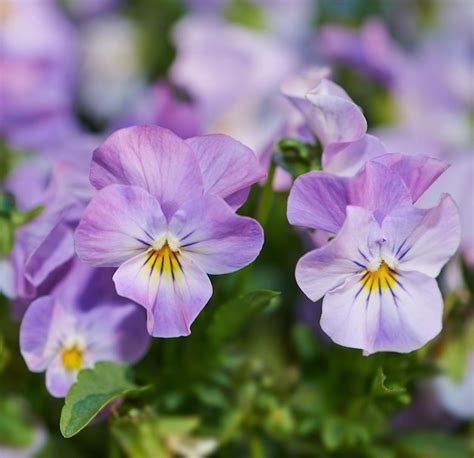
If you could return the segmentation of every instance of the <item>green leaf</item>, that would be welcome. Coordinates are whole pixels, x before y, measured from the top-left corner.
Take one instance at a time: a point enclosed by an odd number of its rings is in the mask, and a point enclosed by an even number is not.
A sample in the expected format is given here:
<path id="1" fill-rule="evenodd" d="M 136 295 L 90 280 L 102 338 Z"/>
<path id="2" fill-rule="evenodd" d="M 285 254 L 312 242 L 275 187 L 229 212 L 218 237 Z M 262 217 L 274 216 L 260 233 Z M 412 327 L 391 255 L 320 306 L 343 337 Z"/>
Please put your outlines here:
<path id="1" fill-rule="evenodd" d="M 24 447 L 30 445 L 33 440 L 35 431 L 34 426 L 29 418 L 26 407 L 21 399 L 15 398 L 6 398 L 4 399 L 0 399 L 0 444 L 16 447 Z"/>
<path id="2" fill-rule="evenodd" d="M 387 381 L 387 377 L 384 372 L 383 368 L 379 366 L 375 377 L 373 381 L 372 389 L 372 393 L 376 396 L 391 397 L 395 399 L 399 402 L 403 404 L 408 404 L 410 400 L 410 396 L 406 389 L 406 387 L 394 381 Z"/>
<path id="3" fill-rule="evenodd" d="M 69 438 L 81 431 L 101 410 L 111 402 L 130 393 L 141 391 L 149 387 L 139 387 L 131 380 L 129 366 L 126 364 L 120 364 L 109 362 L 99 362 L 91 369 L 84 369 L 79 372 L 77 382 L 72 386 L 67 395 L 65 401 L 61 414 L 60 423 L 60 430 L 64 437 Z"/>
<path id="4" fill-rule="evenodd" d="M 426 431 L 422 431 L 406 435 L 399 439 L 397 443 L 397 448 L 400 454 L 409 458 L 467 458 L 470 456 L 467 443 L 463 438 L 440 432 Z"/>
<path id="5" fill-rule="evenodd" d="M 218 344 L 236 335 L 250 318 L 263 310 L 281 293 L 268 290 L 257 290 L 223 303 L 215 313 L 212 322 L 209 327 L 209 334 L 214 343 Z"/>

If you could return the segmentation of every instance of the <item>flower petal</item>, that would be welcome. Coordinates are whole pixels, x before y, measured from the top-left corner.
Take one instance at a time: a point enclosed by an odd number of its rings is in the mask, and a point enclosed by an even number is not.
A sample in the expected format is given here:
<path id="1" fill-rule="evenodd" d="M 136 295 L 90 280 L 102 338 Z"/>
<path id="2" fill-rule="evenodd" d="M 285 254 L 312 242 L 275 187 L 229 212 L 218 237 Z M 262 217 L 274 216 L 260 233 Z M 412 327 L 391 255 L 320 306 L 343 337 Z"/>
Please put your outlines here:
<path id="1" fill-rule="evenodd" d="M 129 303 L 125 304 L 117 302 L 109 304 L 97 306 L 91 309 L 78 324 L 79 333 L 84 335 L 88 345 L 87 359 L 93 362 L 100 361 L 126 361 L 132 363 L 138 360 L 146 351 L 148 347 L 149 339 L 146 329 L 145 311 L 136 304 Z"/>
<path id="2" fill-rule="evenodd" d="M 75 327 L 70 314 L 68 314 L 61 304 L 55 300 L 52 296 L 44 296 L 32 302 L 28 308 L 22 320 L 20 331 L 20 349 L 23 357 L 29 369 L 34 372 L 43 372 L 58 352 L 61 344 L 61 336 L 67 333 Z"/>
<path id="3" fill-rule="evenodd" d="M 346 207 L 349 203 L 348 186 L 348 178 L 338 177 L 322 172 L 310 172 L 300 176 L 296 179 L 290 192 L 288 200 L 287 217 L 290 224 L 305 227 L 320 229 L 332 233 L 337 233 L 343 223 L 346 216 Z"/>
<path id="4" fill-rule="evenodd" d="M 416 272 L 407 272 L 397 275 L 397 282 L 390 287 L 384 284 L 370 285 L 363 286 L 363 280 L 360 275 L 355 277 L 339 288 L 328 293 L 323 300 L 323 308 L 321 320 L 321 326 L 334 342 L 347 347 L 364 349 L 364 355 L 380 351 L 391 351 L 405 353 L 418 349 L 432 339 L 440 332 L 442 325 L 442 312 L 443 302 L 436 280 Z"/>
<path id="5" fill-rule="evenodd" d="M 144 188 L 157 198 L 165 214 L 169 217 L 184 201 L 203 193 L 203 183 L 197 158 L 191 148 L 180 138 L 170 131 L 161 127 L 144 125 L 118 130 L 113 134 L 94 152 L 90 175 L 91 183 L 98 189 L 113 184 L 135 185 Z"/>
<path id="6" fill-rule="evenodd" d="M 382 234 L 378 225 L 370 212 L 362 208 L 349 206 L 347 210 L 347 219 L 336 237 L 321 248 L 311 251 L 300 259 L 296 267 L 296 280 L 299 286 L 311 300 L 316 301 L 329 291 L 341 285 L 350 277 L 357 274 L 367 262 L 367 258 L 372 256 L 372 252 L 375 248 L 375 243 L 382 239 Z"/>
<path id="7" fill-rule="evenodd" d="M 313 106 L 310 117 L 306 116 L 306 120 L 310 129 L 316 134 L 321 143 L 325 146 L 331 143 L 341 143 L 352 142 L 359 139 L 366 133 L 367 127 L 367 123 L 361 110 L 338 85 L 329 80 L 324 79 L 313 89 L 307 93 L 306 98 Z"/>
<path id="8" fill-rule="evenodd" d="M 99 267 L 116 266 L 145 250 L 155 239 L 159 231 L 166 230 L 166 219 L 157 200 L 145 190 L 135 186 L 112 185 L 103 189 L 96 194 L 84 212 L 75 234 L 77 255 L 85 262 Z"/>
<path id="9" fill-rule="evenodd" d="M 66 370 L 62 363 L 60 353 L 52 361 L 46 371 L 46 386 L 50 394 L 55 397 L 61 398 L 66 396 L 70 388 L 75 382 L 77 378 L 78 371 L 74 370 L 75 371 Z"/>
<path id="10" fill-rule="evenodd" d="M 190 335 L 190 326 L 212 295 L 212 286 L 207 276 L 196 263 L 184 256 L 177 258 L 155 256 L 150 258 L 146 253 L 135 257 L 121 265 L 113 277 L 118 294 L 133 300 L 145 307 L 147 311 L 147 330 L 154 337 L 175 337 Z"/>
<path id="11" fill-rule="evenodd" d="M 219 196 L 226 200 L 227 198 L 240 191 L 248 188 L 253 184 L 265 178 L 266 174 L 260 165 L 258 159 L 252 151 L 241 143 L 228 136 L 220 134 L 211 134 L 187 139 L 186 142 L 193 150 L 197 156 L 203 179 L 205 192 Z"/>
<path id="12" fill-rule="evenodd" d="M 388 213 L 397 207 L 408 206 L 413 203 L 409 191 L 402 178 L 396 173 L 389 168 L 373 160 L 366 163 L 364 167 L 350 180 L 349 191 L 349 200 L 350 204 L 360 206 L 368 209 L 372 211 L 376 219 L 381 222 Z"/>
<path id="13" fill-rule="evenodd" d="M 340 176 L 352 176 L 368 161 L 374 158 L 387 154 L 387 150 L 384 144 L 377 138 L 366 133 L 361 139 L 351 143 L 341 144 L 334 143 L 329 145 L 324 149 L 324 153 L 322 157 L 323 169 L 327 172 L 336 174 Z"/>
<path id="14" fill-rule="evenodd" d="M 221 274 L 235 271 L 249 264 L 258 256 L 263 244 L 263 230 L 257 221 L 251 218 L 236 215 L 226 203 L 220 197 L 208 195 L 188 202 L 179 209 L 170 221 L 169 230 L 178 239 L 181 246 L 182 253 L 194 261 L 206 272 L 210 274 Z"/>
<path id="15" fill-rule="evenodd" d="M 446 171 L 449 166 L 448 164 L 437 159 L 418 155 L 416 156 L 411 156 L 399 154 L 387 154 L 377 158 L 376 162 L 383 164 L 402 178 L 410 192 L 413 202 L 416 202 L 421 196 L 433 183 L 441 174 Z"/>
<path id="16" fill-rule="evenodd" d="M 391 244 L 389 248 L 400 264 L 399 268 L 405 271 L 416 271 L 421 272 L 431 277 L 436 277 L 444 265 L 455 252 L 460 242 L 460 223 L 458 209 L 450 196 L 444 195 L 437 206 L 430 209 L 420 209 L 413 207 L 397 209 L 385 218 L 382 228 L 385 236 Z"/>

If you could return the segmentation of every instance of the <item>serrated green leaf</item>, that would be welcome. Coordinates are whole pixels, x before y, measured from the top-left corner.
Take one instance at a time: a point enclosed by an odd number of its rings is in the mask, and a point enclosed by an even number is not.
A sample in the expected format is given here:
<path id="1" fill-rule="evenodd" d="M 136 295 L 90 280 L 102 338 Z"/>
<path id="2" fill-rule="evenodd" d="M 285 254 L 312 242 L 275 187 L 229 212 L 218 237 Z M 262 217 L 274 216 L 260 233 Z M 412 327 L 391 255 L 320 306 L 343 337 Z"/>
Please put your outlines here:
<path id="1" fill-rule="evenodd" d="M 99 362 L 91 369 L 84 369 L 79 372 L 77 381 L 70 389 L 65 399 L 65 404 L 62 409 L 60 421 L 60 430 L 64 437 L 69 438 L 81 431 L 101 410 L 111 402 L 130 393 L 140 391 L 148 388 L 146 387 L 139 387 L 131 380 L 129 366 L 126 364 L 119 364 L 111 362 Z"/>
<path id="2" fill-rule="evenodd" d="M 389 383 L 382 367 L 380 366 L 377 370 L 377 372 L 373 382 L 372 389 L 373 394 L 379 396 L 391 396 L 397 398 L 400 402 L 404 403 L 409 401 L 409 396 L 405 387 L 395 382 Z"/>
<path id="3" fill-rule="evenodd" d="M 228 339 L 237 334 L 249 319 L 253 316 L 264 310 L 281 292 L 266 290 L 257 290 L 226 302 L 221 305 L 214 315 L 213 320 L 209 327 L 209 334 L 214 343 L 220 343 Z"/>

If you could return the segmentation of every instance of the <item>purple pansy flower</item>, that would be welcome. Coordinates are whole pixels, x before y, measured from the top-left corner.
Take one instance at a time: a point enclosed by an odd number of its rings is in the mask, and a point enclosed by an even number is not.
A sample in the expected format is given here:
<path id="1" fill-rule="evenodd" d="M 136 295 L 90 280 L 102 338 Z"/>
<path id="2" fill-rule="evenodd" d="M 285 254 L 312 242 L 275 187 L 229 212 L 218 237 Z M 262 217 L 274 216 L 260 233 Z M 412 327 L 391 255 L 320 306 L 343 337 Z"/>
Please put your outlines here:
<path id="1" fill-rule="evenodd" d="M 141 126 L 118 130 L 95 151 L 91 169 L 91 182 L 99 191 L 84 212 L 76 233 L 76 249 L 82 260 L 96 266 L 119 267 L 114 276 L 117 292 L 143 305 L 147 310 L 147 328 L 152 336 L 167 337 L 189 335 L 191 324 L 212 295 L 212 286 L 206 274 L 221 274 L 236 271 L 254 260 L 262 247 L 263 232 L 259 224 L 253 219 L 236 215 L 231 207 L 238 208 L 245 200 L 250 186 L 264 176 L 253 153 L 239 142 L 223 135 L 211 135 L 182 140 L 170 131 L 159 127 Z"/>
<path id="2" fill-rule="evenodd" d="M 326 245 L 307 254 L 298 263 L 296 269 L 297 284 L 311 300 L 316 301 L 324 296 L 321 326 L 334 342 L 348 347 L 363 349 L 366 355 L 379 351 L 409 352 L 419 348 L 440 333 L 443 301 L 435 279 L 442 267 L 456 251 L 460 236 L 458 212 L 454 203 L 448 196 L 444 196 L 438 206 L 431 209 L 420 209 L 413 207 L 401 207 L 390 212 L 381 223 L 377 221 L 371 211 L 360 207 L 347 206 L 347 217 L 337 236 Z"/>
<path id="3" fill-rule="evenodd" d="M 82 264 L 75 258 L 66 275 L 48 296 L 37 298 L 28 308 L 22 321 L 20 332 L 20 346 L 21 352 L 29 369 L 35 372 L 46 372 L 46 385 L 49 392 L 55 397 L 64 397 L 74 382 L 80 369 L 91 367 L 98 361 L 124 361 L 133 362 L 140 358 L 147 349 L 148 339 L 145 332 L 145 317 L 141 310 L 134 304 L 126 302 L 107 287 L 110 282 L 112 271 L 103 269 L 96 270 Z"/>
<path id="4" fill-rule="evenodd" d="M 450 197 L 444 196 L 438 206 L 426 211 L 412 206 L 447 166 L 443 163 L 434 159 L 391 154 L 369 161 L 353 178 L 337 177 L 321 172 L 311 172 L 298 178 L 291 190 L 288 205 L 288 218 L 291 224 L 322 230 L 338 235 L 324 246 L 309 253 L 300 260 L 296 269 L 296 280 L 303 291 L 313 302 L 325 296 L 321 321 L 322 328 L 337 344 L 363 349 L 368 354 L 378 351 L 391 351 L 408 352 L 420 347 L 438 333 L 441 325 L 442 299 L 434 279 L 458 246 L 460 235 L 458 212 Z M 422 314 L 426 314 L 424 327 L 417 326 Z"/>

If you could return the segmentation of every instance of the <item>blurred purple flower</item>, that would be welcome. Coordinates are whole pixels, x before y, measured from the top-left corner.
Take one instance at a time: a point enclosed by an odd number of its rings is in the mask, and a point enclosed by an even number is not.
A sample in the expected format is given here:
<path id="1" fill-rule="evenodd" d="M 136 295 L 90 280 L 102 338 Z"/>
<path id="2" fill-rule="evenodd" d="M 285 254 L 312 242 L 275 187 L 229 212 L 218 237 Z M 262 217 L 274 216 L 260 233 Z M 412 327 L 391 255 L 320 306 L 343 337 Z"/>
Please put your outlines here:
<path id="1" fill-rule="evenodd" d="M 438 402 L 443 409 L 455 417 L 465 420 L 474 419 L 474 352 L 469 353 L 464 377 L 458 381 L 450 379 L 447 375 L 443 375 L 436 378 L 431 382 L 431 389 Z"/>
<path id="2" fill-rule="evenodd" d="M 174 31 L 174 38 L 177 48 L 177 56 L 171 68 L 171 80 L 188 91 L 195 101 L 204 132 L 223 132 L 237 137 L 258 151 L 263 148 L 284 119 L 281 101 L 273 97 L 277 93 L 280 82 L 298 66 L 299 56 L 286 44 L 262 32 L 253 31 L 225 21 L 213 15 L 195 15 L 186 18 L 178 23 Z"/>
<path id="3" fill-rule="evenodd" d="M 0 37 L 1 47 L 0 74 L 2 75 L 0 87 L 0 133 L 8 138 L 22 136 L 26 141 L 27 134 L 22 135 L 19 133 L 37 129 L 40 123 L 43 136 L 53 134 L 56 123 L 71 112 L 73 92 L 76 50 L 76 37 L 73 27 L 61 13 L 54 1 L 2 0 L 0 7 Z"/>
<path id="4" fill-rule="evenodd" d="M 117 8 L 124 0 L 65 0 L 65 5 L 69 12 L 75 17 L 82 20 L 87 20 L 91 18 L 101 14 L 108 13 L 113 10 Z"/>
<path id="5" fill-rule="evenodd" d="M 134 104 L 131 110 L 116 123 L 114 125 L 114 130 L 140 124 L 149 124 L 158 125 L 174 132 L 182 138 L 187 138 L 195 136 L 201 133 L 201 122 L 199 118 L 197 108 L 193 102 L 183 100 L 179 100 L 170 84 L 160 80 L 144 93 Z"/>
<path id="6" fill-rule="evenodd" d="M 393 83 L 397 76 L 398 68 L 403 63 L 403 54 L 391 39 L 384 23 L 377 19 L 370 19 L 359 29 L 352 29 L 337 25 L 329 25 L 322 27 L 318 35 L 316 44 L 322 55 L 333 61 L 338 61 L 360 69 L 385 84 L 389 86 Z"/>
<path id="7" fill-rule="evenodd" d="M 264 176 L 253 153 L 237 141 L 223 135 L 211 135 L 189 139 L 184 141 L 166 129 L 150 126 L 140 126 L 117 131 L 95 152 L 91 170 L 91 182 L 99 191 L 85 210 L 76 232 L 76 250 L 81 259 L 95 266 L 119 267 L 114 276 L 117 292 L 143 305 L 147 310 L 149 333 L 154 336 L 165 337 L 189 335 L 191 324 L 212 295 L 212 286 L 206 274 L 221 274 L 235 271 L 254 261 L 262 246 L 264 233 L 256 220 L 236 215 L 230 205 L 237 209 L 245 200 L 250 186 Z"/>
<path id="8" fill-rule="evenodd" d="M 34 372 L 46 372 L 46 385 L 49 392 L 56 397 L 64 397 L 75 380 L 80 369 L 91 367 L 98 361 L 123 361 L 134 362 L 144 354 L 148 345 L 148 339 L 145 332 L 145 316 L 135 304 L 127 303 L 113 293 L 109 287 L 112 271 L 103 269 L 97 270 L 81 264 L 76 258 L 58 287 L 53 290 L 50 295 L 38 298 L 29 307 L 22 321 L 20 332 L 20 346 L 21 352 L 29 369 Z M 103 288 L 98 291 L 97 284 Z"/>

